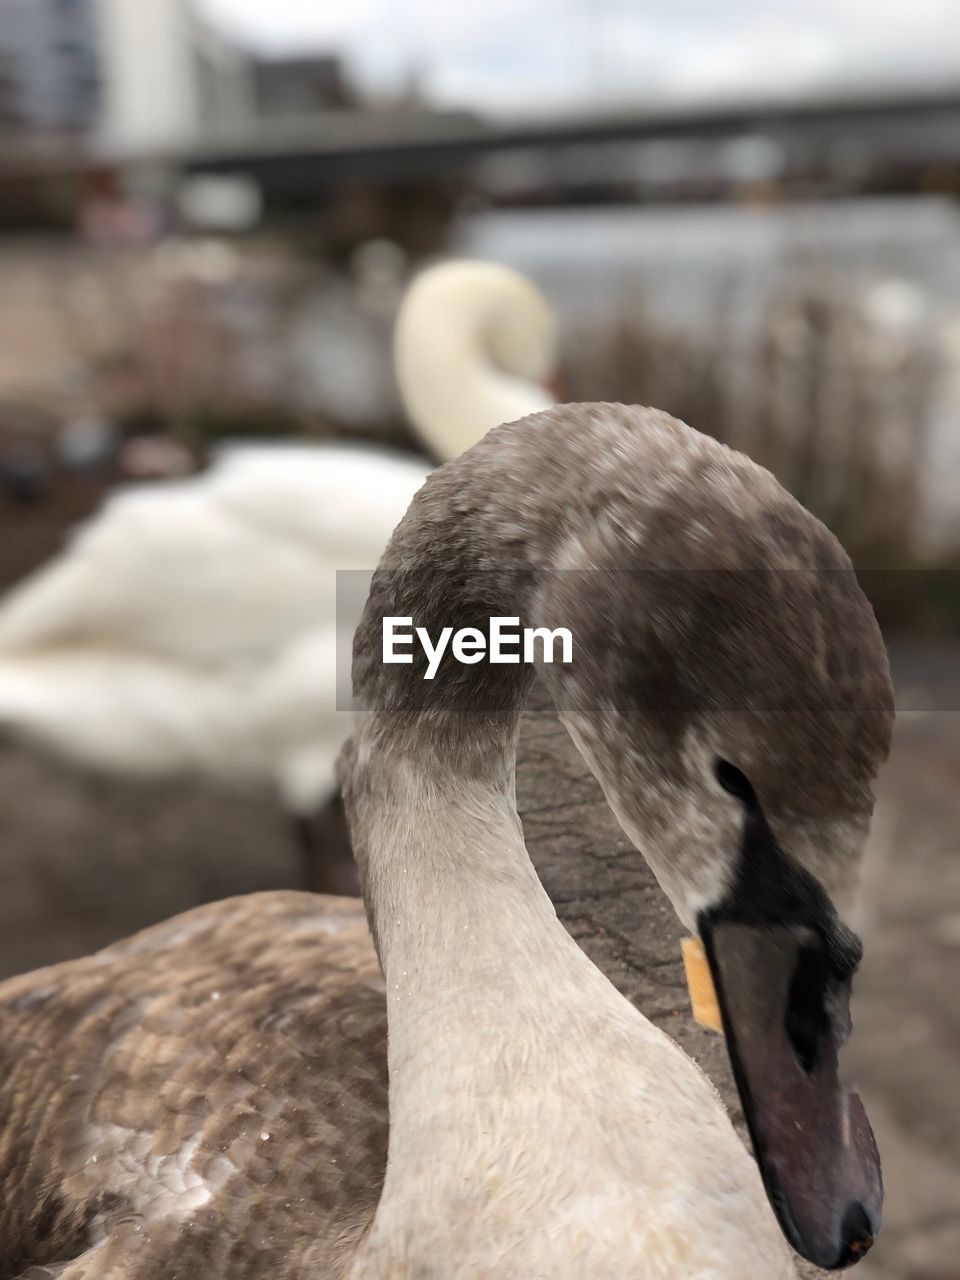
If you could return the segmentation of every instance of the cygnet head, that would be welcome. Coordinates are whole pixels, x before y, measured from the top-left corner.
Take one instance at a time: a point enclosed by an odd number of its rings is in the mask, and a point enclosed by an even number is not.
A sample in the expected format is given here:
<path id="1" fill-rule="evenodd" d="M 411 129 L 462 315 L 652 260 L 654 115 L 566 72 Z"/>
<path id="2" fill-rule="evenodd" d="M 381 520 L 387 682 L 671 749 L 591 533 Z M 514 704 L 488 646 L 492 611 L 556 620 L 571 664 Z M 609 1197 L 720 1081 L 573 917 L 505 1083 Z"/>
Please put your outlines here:
<path id="1" fill-rule="evenodd" d="M 824 1268 L 845 1266 L 866 1252 L 879 1226 L 882 1192 L 878 1154 L 860 1100 L 839 1082 L 838 1055 L 849 1033 L 849 996 L 861 946 L 849 924 L 873 801 L 872 784 L 889 747 L 894 707 L 887 660 L 874 615 L 837 540 L 762 468 L 661 413 L 619 405 L 564 405 L 492 432 L 465 455 L 432 473 L 393 537 L 355 642 L 354 675 L 378 728 L 400 753 L 445 781 L 437 795 L 468 793 L 475 782 L 507 789 L 518 710 L 532 673 L 521 665 L 446 665 L 428 682 L 419 656 L 409 666 L 381 666 L 380 623 L 386 615 L 410 616 L 435 636 L 444 625 L 478 627 L 493 613 L 572 633 L 572 661 L 540 664 L 540 674 L 634 847 L 622 857 L 645 857 L 684 923 L 705 943 L 734 1070 L 767 1192 L 787 1236 L 799 1252 Z"/>
<path id="2" fill-rule="evenodd" d="M 576 617 L 577 652 L 570 669 L 543 668 L 563 718 L 592 765 L 622 826 L 648 860 L 682 920 L 703 939 L 718 995 L 733 1066 L 766 1187 L 788 1239 L 803 1255 L 827 1269 L 848 1265 L 866 1252 L 879 1227 L 882 1192 L 878 1154 L 861 1102 L 838 1081 L 838 1054 L 848 1036 L 850 983 L 861 957 L 860 942 L 845 921 L 856 890 L 873 801 L 872 784 L 889 748 L 894 707 L 887 658 L 874 615 L 838 542 L 763 470 L 699 436 L 663 458 L 654 483 L 623 478 L 606 486 L 594 520 L 570 540 L 565 565 L 543 590 L 541 621 L 554 628 Z"/>

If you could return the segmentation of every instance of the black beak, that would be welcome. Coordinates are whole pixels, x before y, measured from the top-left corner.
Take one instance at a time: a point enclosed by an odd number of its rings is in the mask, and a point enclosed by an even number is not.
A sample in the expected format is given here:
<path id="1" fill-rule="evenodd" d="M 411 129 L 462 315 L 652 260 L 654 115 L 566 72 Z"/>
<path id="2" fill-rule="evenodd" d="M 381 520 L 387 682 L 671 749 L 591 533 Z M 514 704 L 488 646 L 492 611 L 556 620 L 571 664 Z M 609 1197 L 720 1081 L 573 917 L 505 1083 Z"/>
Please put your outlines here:
<path id="1" fill-rule="evenodd" d="M 759 1167 L 769 1198 L 786 1237 L 797 1252 L 823 1269 L 840 1269 L 865 1256 L 879 1230 L 882 1204 L 882 1180 L 877 1145 L 859 1097 L 840 1083 L 837 1056 L 848 1035 L 851 977 L 859 958 L 859 943 L 834 916 L 827 929 L 794 923 L 798 910 L 787 910 L 788 923 L 764 924 L 716 913 L 701 920 L 701 931 L 718 996 L 731 1062 Z M 813 877 L 818 923 L 824 920 L 826 895 Z M 794 890 L 805 873 L 791 867 Z M 791 892 L 791 907 L 799 905 Z"/>

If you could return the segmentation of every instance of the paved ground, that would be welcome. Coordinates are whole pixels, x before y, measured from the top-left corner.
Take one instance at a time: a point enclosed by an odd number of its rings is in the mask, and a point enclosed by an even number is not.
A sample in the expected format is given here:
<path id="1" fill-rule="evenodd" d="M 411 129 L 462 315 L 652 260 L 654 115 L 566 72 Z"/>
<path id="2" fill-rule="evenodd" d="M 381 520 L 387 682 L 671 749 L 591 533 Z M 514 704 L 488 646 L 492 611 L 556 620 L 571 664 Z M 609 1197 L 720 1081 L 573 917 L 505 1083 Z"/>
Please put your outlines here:
<path id="1" fill-rule="evenodd" d="M 897 747 L 884 780 L 868 871 L 867 892 L 871 915 L 865 926 L 867 956 L 859 985 L 856 1030 L 848 1062 L 863 1085 L 884 1158 L 886 1189 L 886 1229 L 872 1266 L 861 1272 L 881 1280 L 956 1280 L 960 1275 L 960 898 L 960 713 L 941 713 L 901 720 Z"/>

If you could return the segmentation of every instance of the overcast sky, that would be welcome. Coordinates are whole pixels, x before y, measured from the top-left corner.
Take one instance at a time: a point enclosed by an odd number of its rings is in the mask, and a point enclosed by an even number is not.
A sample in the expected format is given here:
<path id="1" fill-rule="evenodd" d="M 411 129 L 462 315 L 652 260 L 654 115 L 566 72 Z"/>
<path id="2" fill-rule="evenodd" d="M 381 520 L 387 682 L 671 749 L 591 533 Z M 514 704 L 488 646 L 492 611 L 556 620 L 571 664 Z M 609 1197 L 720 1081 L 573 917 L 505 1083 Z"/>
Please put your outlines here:
<path id="1" fill-rule="evenodd" d="M 901 86 L 960 81 L 960 2 L 954 0 L 667 0 L 196 0 L 201 10 L 248 43 L 274 50 L 337 49 L 363 87 L 390 89 L 414 74 L 433 101 L 508 113 L 605 106 L 669 97 L 810 93 L 860 84 Z"/>

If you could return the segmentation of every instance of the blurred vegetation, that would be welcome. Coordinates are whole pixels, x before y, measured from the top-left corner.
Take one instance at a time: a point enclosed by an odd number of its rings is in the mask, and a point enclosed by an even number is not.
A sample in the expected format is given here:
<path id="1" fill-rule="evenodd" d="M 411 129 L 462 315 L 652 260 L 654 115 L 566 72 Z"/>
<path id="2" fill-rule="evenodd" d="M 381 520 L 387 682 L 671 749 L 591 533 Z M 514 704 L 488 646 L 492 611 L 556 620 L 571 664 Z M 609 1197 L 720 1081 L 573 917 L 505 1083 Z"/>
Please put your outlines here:
<path id="1" fill-rule="evenodd" d="M 696 333 L 654 319 L 633 301 L 607 330 L 570 332 L 563 353 L 563 376 L 568 400 L 606 400 L 655 405 L 745 453 L 774 472 L 783 484 L 838 535 L 855 563 L 884 626 L 960 633 L 960 555 L 932 563 L 916 551 L 921 471 L 939 372 L 937 346 L 931 335 L 870 313 L 862 295 L 833 278 L 814 275 L 776 287 L 750 323 L 740 321 L 732 288 L 717 298 L 711 323 Z"/>
<path id="2" fill-rule="evenodd" d="M 6 302 L 0 316 L 0 471 L 13 498 L 46 497 L 72 522 L 119 473 L 111 462 L 100 474 L 65 477 L 55 447 L 62 424 L 91 417 L 112 422 L 120 446 L 132 437 L 177 441 L 198 462 L 220 438 L 349 435 L 416 447 L 397 410 L 389 366 L 390 329 L 404 274 L 402 266 L 374 258 L 359 275 L 318 263 L 272 243 L 166 242 L 152 250 L 106 255 L 85 251 L 4 258 L 0 263 Z M 732 283 L 715 297 L 707 322 L 694 329 L 654 317 L 632 298 L 609 322 L 579 328 L 564 321 L 563 383 L 569 400 L 611 400 L 656 405 L 757 459 L 836 532 L 865 574 L 869 592 L 885 625 L 960 634 L 960 555 L 932 563 L 917 553 L 921 470 L 937 387 L 939 350 L 933 334 L 836 278 L 808 271 L 783 278 L 749 307 Z M 0 494 L 5 541 L 20 573 L 35 546 L 45 552 L 57 512 L 17 515 Z M 351 406 L 350 395 L 368 384 L 374 393 Z M 339 417 L 332 378 L 351 417 Z M 358 342 L 367 363 L 354 364 L 348 354 Z"/>

